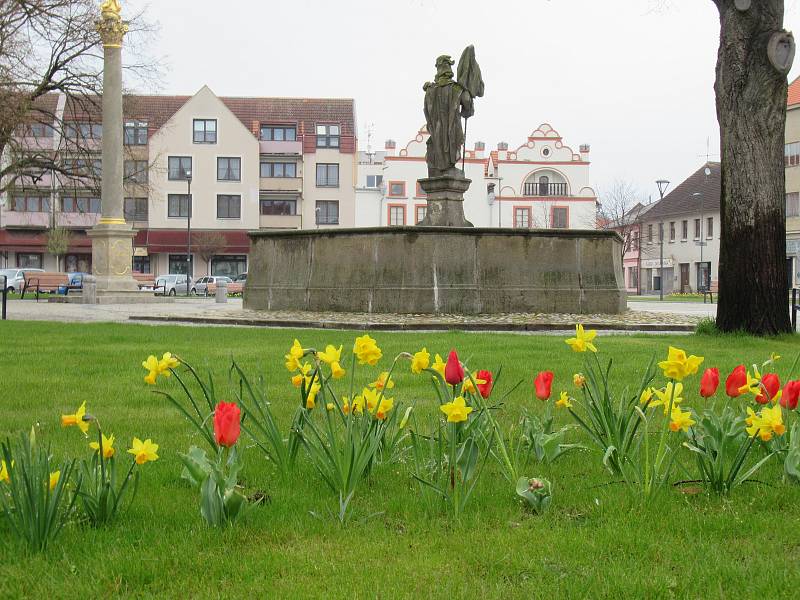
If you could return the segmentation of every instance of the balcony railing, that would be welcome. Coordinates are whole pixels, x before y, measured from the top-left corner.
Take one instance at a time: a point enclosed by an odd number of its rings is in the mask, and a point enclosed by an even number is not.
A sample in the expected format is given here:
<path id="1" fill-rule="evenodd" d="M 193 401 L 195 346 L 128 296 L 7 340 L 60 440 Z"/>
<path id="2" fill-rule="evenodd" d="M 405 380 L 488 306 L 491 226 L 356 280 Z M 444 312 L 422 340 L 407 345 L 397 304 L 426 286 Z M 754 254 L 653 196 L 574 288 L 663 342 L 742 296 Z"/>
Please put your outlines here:
<path id="1" fill-rule="evenodd" d="M 543 183 L 532 182 L 524 184 L 523 193 L 524 196 L 564 196 L 568 195 L 568 188 L 567 183 Z"/>

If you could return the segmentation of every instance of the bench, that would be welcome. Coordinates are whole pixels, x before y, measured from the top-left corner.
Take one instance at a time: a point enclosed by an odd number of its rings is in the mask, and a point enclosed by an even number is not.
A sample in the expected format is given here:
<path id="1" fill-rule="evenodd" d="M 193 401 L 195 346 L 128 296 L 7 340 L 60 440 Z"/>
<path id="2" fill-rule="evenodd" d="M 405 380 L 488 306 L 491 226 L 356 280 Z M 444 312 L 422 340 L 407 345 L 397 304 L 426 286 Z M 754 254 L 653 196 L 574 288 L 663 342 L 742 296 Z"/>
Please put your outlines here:
<path id="1" fill-rule="evenodd" d="M 68 292 L 69 286 L 69 275 L 65 273 L 51 272 L 24 272 L 24 283 L 22 293 L 22 299 L 24 299 L 26 291 L 35 290 L 37 303 L 38 301 L 40 292 L 58 292 L 62 289 Z"/>
<path id="2" fill-rule="evenodd" d="M 132 275 L 137 282 L 139 289 L 146 287 L 154 288 L 155 282 L 155 275 L 149 273 L 145 273 L 133 272 Z"/>
<path id="3" fill-rule="evenodd" d="M 243 291 L 243 286 L 241 282 L 231 282 L 227 284 L 227 295 L 241 295 Z M 216 291 L 217 285 L 216 283 L 208 283 L 206 290 L 206 295 L 215 295 Z"/>
<path id="4" fill-rule="evenodd" d="M 718 281 L 711 281 L 709 288 L 699 288 L 698 292 L 703 294 L 703 303 L 706 304 L 706 298 L 709 297 L 709 303 L 714 304 L 713 298 L 714 294 L 718 294 Z"/>

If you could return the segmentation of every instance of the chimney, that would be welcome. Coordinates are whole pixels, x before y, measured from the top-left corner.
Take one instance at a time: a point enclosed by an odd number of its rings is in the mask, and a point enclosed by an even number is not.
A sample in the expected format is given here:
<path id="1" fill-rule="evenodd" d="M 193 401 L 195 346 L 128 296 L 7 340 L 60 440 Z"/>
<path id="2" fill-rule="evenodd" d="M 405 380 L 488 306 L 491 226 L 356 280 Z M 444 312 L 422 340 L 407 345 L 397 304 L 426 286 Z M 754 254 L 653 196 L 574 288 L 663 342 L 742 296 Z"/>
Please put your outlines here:
<path id="1" fill-rule="evenodd" d="M 474 145 L 474 154 L 475 158 L 484 158 L 485 147 L 485 143 L 481 141 L 476 141 Z"/>
<path id="2" fill-rule="evenodd" d="M 396 148 L 396 141 L 388 138 L 385 142 L 385 146 L 386 156 L 394 156 Z"/>
<path id="3" fill-rule="evenodd" d="M 507 151 L 508 149 L 508 143 L 506 142 L 499 142 L 497 145 L 497 150 L 500 151 Z"/>
<path id="4" fill-rule="evenodd" d="M 590 145 L 588 144 L 581 144 L 579 148 L 580 152 L 582 155 L 587 154 L 589 154 L 590 150 Z"/>

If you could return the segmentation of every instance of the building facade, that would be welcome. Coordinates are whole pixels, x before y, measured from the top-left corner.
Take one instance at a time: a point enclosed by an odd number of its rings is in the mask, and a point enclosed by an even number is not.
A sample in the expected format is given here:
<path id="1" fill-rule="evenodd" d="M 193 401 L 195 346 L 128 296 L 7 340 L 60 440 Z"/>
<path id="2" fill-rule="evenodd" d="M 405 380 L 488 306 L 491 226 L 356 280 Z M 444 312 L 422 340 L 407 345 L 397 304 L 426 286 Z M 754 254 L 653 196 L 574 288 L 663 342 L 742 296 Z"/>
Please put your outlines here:
<path id="1" fill-rule="evenodd" d="M 790 287 L 800 287 L 800 281 L 800 76 L 789 87 L 785 136 L 786 212 L 786 237 L 787 267 Z"/>
<path id="2" fill-rule="evenodd" d="M 125 216 L 135 229 L 133 271 L 157 274 L 186 272 L 188 267 L 195 278 L 206 274 L 235 275 L 247 271 L 248 230 L 355 227 L 355 184 L 357 169 L 354 101 L 347 99 L 237 98 L 217 97 L 207 86 L 193 96 L 128 96 L 124 98 Z M 18 181 L 8 193 L 0 213 L 0 267 L 35 267 L 50 270 L 91 271 L 91 242 L 85 232 L 96 223 L 100 212 L 99 177 L 102 140 L 101 114 L 92 107 L 75 106 L 55 94 L 46 100 L 60 106 L 59 120 L 84 141 L 80 160 L 74 157 L 57 128 L 24 128 L 25 143 L 49 144 L 59 161 L 79 161 L 94 177 L 68 179 L 45 174 L 34 181 Z M 47 240 L 55 224 L 70 230 L 70 246 L 60 261 L 48 251 Z M 191 241 L 191 262 L 187 259 Z"/>
<path id="3" fill-rule="evenodd" d="M 559 228 L 596 229 L 597 219 L 597 197 L 590 183 L 589 145 L 583 145 L 577 153 L 564 144 L 561 136 L 549 125 L 543 124 L 531 133 L 523 144 L 510 151 L 507 143 L 499 143 L 496 150 L 487 153 L 483 142 L 476 142 L 463 159 L 464 175 L 473 182 L 464 196 L 464 210 L 467 220 L 480 227 Z M 385 153 L 366 165 L 360 160 L 359 186 L 364 190 L 358 197 L 359 216 L 356 223 L 361 226 L 414 225 L 424 219 L 426 207 L 425 193 L 418 184 L 418 180 L 427 177 L 426 144 L 429 135 L 424 127 L 400 150 L 392 139 L 386 142 Z"/>
<path id="4" fill-rule="evenodd" d="M 643 295 L 657 293 L 663 288 L 664 294 L 675 293 L 693 293 L 713 287 L 718 279 L 719 251 L 721 227 L 720 218 L 721 164 L 710 162 L 703 166 L 659 201 L 649 206 L 639 219 L 639 243 L 626 254 L 624 263 L 630 268 L 635 257 L 639 264 L 639 287 Z"/>

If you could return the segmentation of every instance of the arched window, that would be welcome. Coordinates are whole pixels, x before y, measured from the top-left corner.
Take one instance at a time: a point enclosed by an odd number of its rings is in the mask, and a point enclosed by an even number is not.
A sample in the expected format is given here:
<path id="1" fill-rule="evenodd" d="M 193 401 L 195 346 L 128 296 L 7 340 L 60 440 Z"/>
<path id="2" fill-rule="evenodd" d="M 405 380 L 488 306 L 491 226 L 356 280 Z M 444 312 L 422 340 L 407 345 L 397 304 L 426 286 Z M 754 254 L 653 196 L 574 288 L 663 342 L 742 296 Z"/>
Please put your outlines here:
<path id="1" fill-rule="evenodd" d="M 549 177 L 545 175 L 539 176 L 539 196 L 549 196 Z"/>

